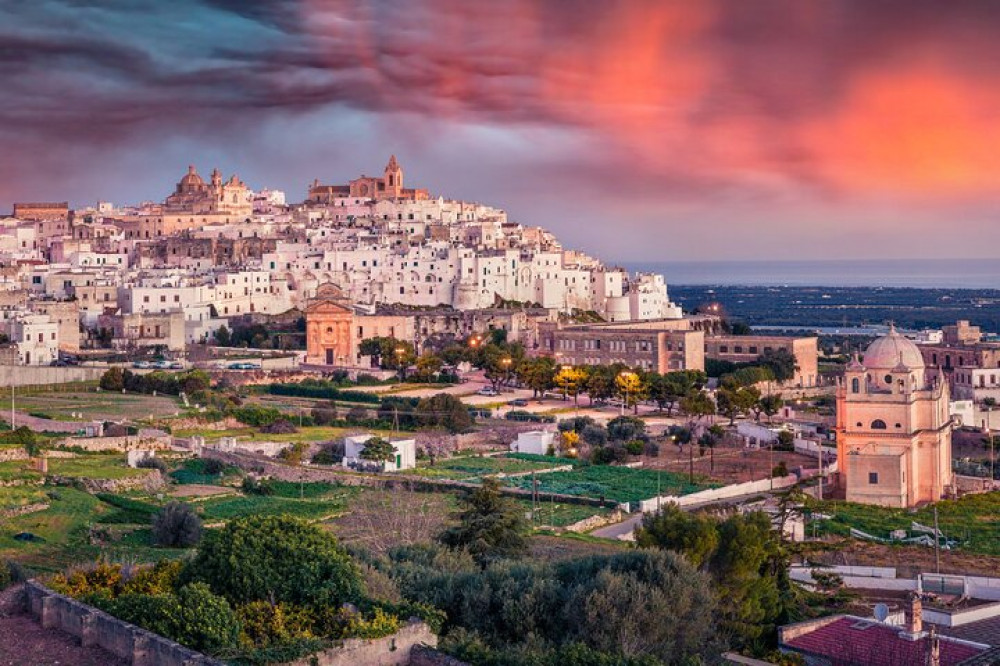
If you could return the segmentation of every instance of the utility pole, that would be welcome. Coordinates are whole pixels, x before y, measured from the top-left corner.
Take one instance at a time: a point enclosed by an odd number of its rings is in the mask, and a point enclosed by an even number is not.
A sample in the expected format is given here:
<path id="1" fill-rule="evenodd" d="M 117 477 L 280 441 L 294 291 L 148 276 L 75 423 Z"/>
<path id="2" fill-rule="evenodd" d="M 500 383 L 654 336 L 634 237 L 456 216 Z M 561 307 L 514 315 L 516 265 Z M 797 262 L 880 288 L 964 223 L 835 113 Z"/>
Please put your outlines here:
<path id="1" fill-rule="evenodd" d="M 940 533 L 938 525 L 938 510 L 936 505 L 934 508 L 934 520 L 935 542 L 935 553 L 936 573 L 940 574 Z"/>
<path id="2" fill-rule="evenodd" d="M 11 386 L 11 419 L 10 424 L 12 433 L 16 429 L 15 422 L 15 388 L 13 384 Z"/>

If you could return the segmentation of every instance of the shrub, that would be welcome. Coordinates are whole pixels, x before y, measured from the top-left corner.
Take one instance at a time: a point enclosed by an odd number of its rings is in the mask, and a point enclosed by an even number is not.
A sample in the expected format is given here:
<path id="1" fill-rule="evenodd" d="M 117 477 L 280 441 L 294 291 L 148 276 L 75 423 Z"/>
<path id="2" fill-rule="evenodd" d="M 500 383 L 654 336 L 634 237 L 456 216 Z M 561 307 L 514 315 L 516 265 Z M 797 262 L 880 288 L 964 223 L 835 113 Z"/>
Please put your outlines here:
<path id="1" fill-rule="evenodd" d="M 625 443 L 624 447 L 628 454 L 633 455 L 640 455 L 644 452 L 645 444 L 642 440 L 631 440 Z"/>
<path id="2" fill-rule="evenodd" d="M 319 451 L 313 456 L 311 461 L 313 464 L 326 465 L 338 465 L 343 461 L 345 447 L 343 442 L 329 442 L 322 445 Z"/>
<path id="3" fill-rule="evenodd" d="M 220 530 L 208 534 L 185 573 L 185 579 L 206 582 L 211 588 L 237 605 L 261 599 L 303 605 L 339 604 L 358 600 L 364 594 L 359 569 L 333 536 L 319 527 L 288 516 L 258 518 L 254 516 L 234 519 Z"/>
<path id="4" fill-rule="evenodd" d="M 152 528 L 154 541 L 157 545 L 165 547 L 191 547 L 198 543 L 201 538 L 202 530 L 201 520 L 189 505 L 175 501 L 167 504 L 153 519 Z"/>
<path id="5" fill-rule="evenodd" d="M 603 426 L 595 424 L 589 424 L 584 426 L 581 432 L 581 439 L 588 444 L 592 446 L 603 446 L 607 443 L 608 437 L 607 431 Z"/>
<path id="6" fill-rule="evenodd" d="M 137 464 L 137 468 L 152 469 L 156 469 L 162 474 L 167 474 L 167 466 L 165 462 L 154 456 L 152 457 L 148 457 L 141 460 Z"/>
<path id="7" fill-rule="evenodd" d="M 297 428 L 288 419 L 281 418 L 268 425 L 265 425 L 259 429 L 262 433 L 273 434 L 290 434 L 298 432 Z"/>
<path id="8" fill-rule="evenodd" d="M 350 424 L 360 424 L 368 419 L 368 410 L 361 407 L 352 407 L 345 416 L 346 421 Z"/>
<path id="9" fill-rule="evenodd" d="M 311 415 L 316 425 L 324 426 L 329 425 L 337 421 L 338 417 L 338 411 L 334 402 L 327 405 L 318 405 L 311 410 Z"/>
<path id="10" fill-rule="evenodd" d="M 304 608 L 282 603 L 272 604 L 267 601 L 254 601 L 239 606 L 236 611 L 241 628 L 241 643 L 259 648 L 265 648 L 275 645 L 282 645 L 299 638 L 309 638 L 312 625 L 312 619 Z"/>
<path id="11" fill-rule="evenodd" d="M 203 458 L 203 473 L 207 475 L 219 475 L 225 470 L 225 465 L 221 460 L 209 458 Z"/>
<path id="12" fill-rule="evenodd" d="M 269 425 L 284 417 L 281 411 L 272 407 L 263 407 L 252 405 L 246 405 L 233 410 L 233 416 L 242 423 L 250 426 L 259 427 Z"/>
<path id="13" fill-rule="evenodd" d="M 265 479 L 259 479 L 248 477 L 244 477 L 241 488 L 244 493 L 250 495 L 268 496 L 274 494 L 274 488 L 272 483 Z"/>
<path id="14" fill-rule="evenodd" d="M 781 461 L 772 469 L 772 477 L 776 478 L 781 477 L 788 476 L 789 472 L 785 461 Z"/>

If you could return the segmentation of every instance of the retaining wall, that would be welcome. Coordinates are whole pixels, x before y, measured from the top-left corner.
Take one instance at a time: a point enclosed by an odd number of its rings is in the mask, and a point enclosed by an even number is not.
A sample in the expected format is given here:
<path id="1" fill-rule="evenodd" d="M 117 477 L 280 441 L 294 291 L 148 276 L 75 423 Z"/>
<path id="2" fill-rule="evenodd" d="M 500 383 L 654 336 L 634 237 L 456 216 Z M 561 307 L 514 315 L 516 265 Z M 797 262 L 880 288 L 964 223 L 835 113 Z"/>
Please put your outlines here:
<path id="1" fill-rule="evenodd" d="M 55 592 L 36 581 L 28 581 L 25 585 L 28 611 L 39 620 L 43 628 L 59 630 L 79 638 L 83 647 L 98 646 L 127 661 L 134 666 L 225 666 L 222 662 L 190 649 L 168 639 L 118 619 L 95 608 Z"/>
<path id="2" fill-rule="evenodd" d="M 798 476 L 793 474 L 787 476 L 735 484 L 718 488 L 705 490 L 681 496 L 663 496 L 651 498 L 640 502 L 640 511 L 646 513 L 658 511 L 665 504 L 672 503 L 682 507 L 717 501 L 737 497 L 786 488 L 796 484 L 799 480 Z"/>
<path id="3" fill-rule="evenodd" d="M 425 645 L 432 647 L 437 646 L 437 637 L 424 622 L 410 622 L 401 628 L 395 634 L 378 639 L 367 640 L 359 639 L 347 639 L 340 646 L 291 662 L 287 666 L 406 666 L 411 663 L 411 653 L 416 646 Z"/>
<path id="4" fill-rule="evenodd" d="M 65 447 L 77 447 L 84 450 L 93 452 L 108 451 L 124 452 L 136 450 L 155 450 L 172 448 L 172 436 L 166 435 L 158 437 L 138 436 L 104 437 L 71 437 L 59 440 L 55 445 Z"/>
<path id="5" fill-rule="evenodd" d="M 99 380 L 107 368 L 97 367 L 63 367 L 41 366 L 0 366 L 0 386 L 11 387 L 36 386 Z"/>

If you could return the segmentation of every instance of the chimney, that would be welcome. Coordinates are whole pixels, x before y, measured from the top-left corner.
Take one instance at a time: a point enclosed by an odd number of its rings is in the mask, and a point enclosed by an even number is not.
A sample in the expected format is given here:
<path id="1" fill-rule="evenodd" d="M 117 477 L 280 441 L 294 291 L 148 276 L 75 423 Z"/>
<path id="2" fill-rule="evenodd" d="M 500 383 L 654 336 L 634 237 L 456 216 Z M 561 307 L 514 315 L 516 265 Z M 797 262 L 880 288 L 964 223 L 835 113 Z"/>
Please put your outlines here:
<path id="1" fill-rule="evenodd" d="M 918 640 L 922 635 L 922 605 L 920 593 L 914 592 L 909 596 L 909 606 L 906 611 L 906 623 L 904 631 L 900 635 L 907 640 Z"/>

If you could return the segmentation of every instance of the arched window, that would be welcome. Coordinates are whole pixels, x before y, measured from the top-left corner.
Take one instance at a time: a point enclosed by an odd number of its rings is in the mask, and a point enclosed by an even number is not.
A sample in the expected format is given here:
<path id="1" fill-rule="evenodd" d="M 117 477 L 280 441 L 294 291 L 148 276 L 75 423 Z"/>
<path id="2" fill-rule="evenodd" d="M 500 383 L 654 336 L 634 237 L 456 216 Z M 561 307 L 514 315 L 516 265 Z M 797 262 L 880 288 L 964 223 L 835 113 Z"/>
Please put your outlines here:
<path id="1" fill-rule="evenodd" d="M 331 334 L 333 333 L 333 328 L 331 327 L 327 327 L 326 332 L 326 333 Z"/>
<path id="2" fill-rule="evenodd" d="M 886 423 L 880 419 L 875 419 L 871 424 L 871 429 L 876 429 L 883 430 L 887 428 Z"/>
<path id="3" fill-rule="evenodd" d="M 854 393 L 858 393 L 859 391 L 859 387 L 860 383 L 858 378 L 853 378 L 851 381 L 852 392 Z"/>

